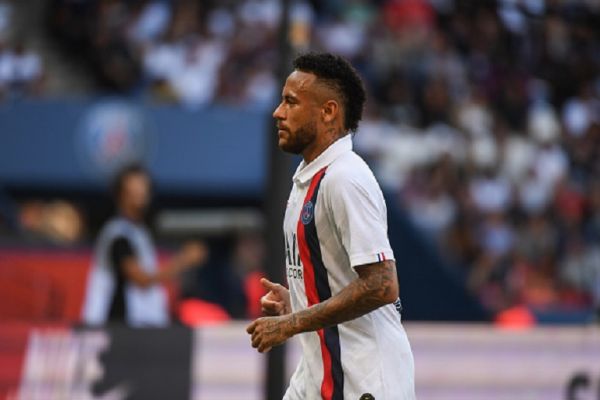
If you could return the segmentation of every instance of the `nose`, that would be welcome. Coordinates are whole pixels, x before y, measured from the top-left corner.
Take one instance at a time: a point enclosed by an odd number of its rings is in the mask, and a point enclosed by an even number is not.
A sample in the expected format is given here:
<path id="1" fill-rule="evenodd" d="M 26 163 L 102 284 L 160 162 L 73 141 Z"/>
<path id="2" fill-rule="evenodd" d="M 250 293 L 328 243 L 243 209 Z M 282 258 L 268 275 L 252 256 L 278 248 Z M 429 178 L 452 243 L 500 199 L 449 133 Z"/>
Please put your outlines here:
<path id="1" fill-rule="evenodd" d="M 274 111 L 272 115 L 274 119 L 280 120 L 284 119 L 285 116 L 283 110 L 283 103 L 280 103 Z"/>

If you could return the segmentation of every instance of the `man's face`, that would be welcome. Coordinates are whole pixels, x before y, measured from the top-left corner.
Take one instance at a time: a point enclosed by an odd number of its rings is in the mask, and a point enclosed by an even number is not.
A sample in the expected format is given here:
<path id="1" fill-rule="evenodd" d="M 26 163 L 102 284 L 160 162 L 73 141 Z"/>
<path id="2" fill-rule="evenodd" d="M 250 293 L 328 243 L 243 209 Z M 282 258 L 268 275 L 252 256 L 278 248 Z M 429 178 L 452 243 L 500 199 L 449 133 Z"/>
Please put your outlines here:
<path id="1" fill-rule="evenodd" d="M 298 71 L 294 71 L 287 79 L 282 94 L 282 101 L 273 113 L 273 117 L 277 120 L 278 134 L 279 139 L 278 144 L 281 149 L 289 153 L 298 154 L 302 153 L 308 146 L 314 142 L 317 136 L 317 121 L 319 109 L 314 93 L 316 76 L 309 73 Z"/>
<path id="2" fill-rule="evenodd" d="M 121 204 L 131 210 L 134 210 L 138 213 L 143 213 L 146 209 L 150 200 L 150 182 L 148 176 L 142 173 L 135 173 L 127 176 L 124 181 L 121 196 Z"/>

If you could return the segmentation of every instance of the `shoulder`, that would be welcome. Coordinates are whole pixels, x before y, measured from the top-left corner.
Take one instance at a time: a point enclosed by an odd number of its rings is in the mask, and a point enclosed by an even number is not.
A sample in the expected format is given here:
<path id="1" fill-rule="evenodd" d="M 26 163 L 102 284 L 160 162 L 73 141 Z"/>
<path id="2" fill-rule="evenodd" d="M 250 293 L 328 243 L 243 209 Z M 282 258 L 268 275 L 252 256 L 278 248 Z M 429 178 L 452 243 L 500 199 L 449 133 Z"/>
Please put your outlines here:
<path id="1" fill-rule="evenodd" d="M 101 231 L 100 236 L 105 238 L 109 240 L 113 240 L 120 237 L 132 237 L 135 231 L 135 226 L 125 219 L 119 217 L 115 217 L 108 221 L 104 226 Z"/>
<path id="2" fill-rule="evenodd" d="M 369 192 L 373 191 L 380 192 L 380 188 L 372 171 L 363 159 L 353 151 L 341 156 L 331 163 L 327 170 L 322 184 L 327 192 L 331 191 L 335 192 L 346 189 L 355 188 Z"/>

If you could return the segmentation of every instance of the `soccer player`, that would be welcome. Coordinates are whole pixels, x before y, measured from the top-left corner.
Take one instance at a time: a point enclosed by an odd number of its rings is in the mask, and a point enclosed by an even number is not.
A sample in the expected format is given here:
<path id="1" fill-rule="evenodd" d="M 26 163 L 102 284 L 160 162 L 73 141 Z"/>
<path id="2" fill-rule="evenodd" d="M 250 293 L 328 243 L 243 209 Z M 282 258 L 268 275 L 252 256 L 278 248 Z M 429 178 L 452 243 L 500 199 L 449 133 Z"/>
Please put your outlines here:
<path id="1" fill-rule="evenodd" d="M 166 265 L 159 269 L 156 251 L 149 232 L 144 223 L 145 213 L 151 197 L 151 186 L 149 174 L 141 165 L 132 165 L 124 168 L 118 173 L 114 183 L 113 193 L 119 214 L 108 221 L 101 231 L 97 240 L 93 257 L 93 265 L 88 278 L 88 285 L 83 310 L 83 322 L 89 325 L 100 325 L 106 323 L 126 323 L 131 326 L 164 326 L 169 323 L 168 308 L 166 294 L 160 284 L 175 277 L 187 269 L 198 266 L 207 258 L 208 251 L 204 244 L 189 241 Z"/>
<path id="2" fill-rule="evenodd" d="M 357 130 L 365 100 L 365 92 L 359 76 L 347 61 L 335 55 L 309 53 L 294 59 L 294 70 L 288 77 L 282 92 L 282 101 L 273 113 L 278 129 L 278 145 L 284 151 L 302 155 L 303 159 L 295 173 L 285 215 L 284 226 L 287 280 L 289 289 L 264 279 L 263 284 L 269 291 L 261 300 L 263 312 L 267 315 L 252 322 L 247 329 L 254 347 L 263 353 L 298 333 L 303 351 L 302 359 L 292 377 L 284 398 L 288 400 L 321 399 L 340 399 L 414 400 L 414 362 L 410 346 L 401 322 L 398 280 L 394 259 L 387 235 L 387 212 L 383 195 L 369 167 L 352 149 L 351 133 Z"/>

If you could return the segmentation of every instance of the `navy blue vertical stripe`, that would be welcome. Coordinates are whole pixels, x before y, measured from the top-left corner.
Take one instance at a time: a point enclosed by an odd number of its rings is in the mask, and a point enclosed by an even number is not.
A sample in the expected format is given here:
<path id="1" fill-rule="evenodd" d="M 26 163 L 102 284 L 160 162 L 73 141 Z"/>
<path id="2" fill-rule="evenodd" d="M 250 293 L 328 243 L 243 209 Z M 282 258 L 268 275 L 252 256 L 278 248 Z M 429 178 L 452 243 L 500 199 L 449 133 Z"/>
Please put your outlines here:
<path id="1" fill-rule="evenodd" d="M 315 222 L 316 218 L 316 209 L 317 197 L 321 182 L 325 174 L 323 174 L 316 186 L 312 197 L 310 200 L 313 205 L 313 217 L 309 223 L 305 225 L 305 238 L 307 243 L 315 273 L 315 281 L 320 302 L 327 300 L 331 297 L 331 289 L 329 285 L 327 271 L 324 265 Z M 341 360 L 341 353 L 339 333 L 337 325 L 324 329 L 325 344 L 331 356 L 333 384 L 333 391 L 332 400 L 343 400 L 344 377 Z"/>

